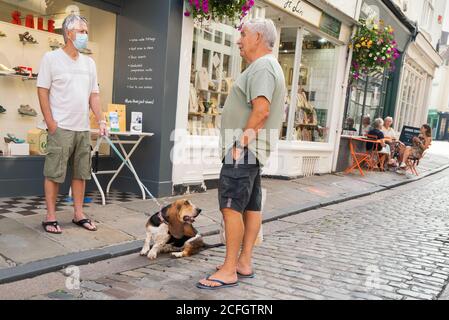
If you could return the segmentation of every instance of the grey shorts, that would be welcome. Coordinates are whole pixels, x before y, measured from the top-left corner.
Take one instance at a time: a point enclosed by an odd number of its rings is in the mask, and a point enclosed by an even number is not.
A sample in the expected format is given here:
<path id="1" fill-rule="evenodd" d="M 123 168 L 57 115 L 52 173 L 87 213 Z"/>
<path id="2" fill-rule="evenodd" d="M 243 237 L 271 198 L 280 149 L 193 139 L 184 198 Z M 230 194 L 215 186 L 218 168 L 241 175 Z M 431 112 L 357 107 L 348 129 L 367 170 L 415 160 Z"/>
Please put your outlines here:
<path id="1" fill-rule="evenodd" d="M 237 164 L 224 163 L 220 173 L 218 193 L 220 210 L 227 208 L 242 213 L 246 211 L 261 211 L 262 207 L 262 195 L 261 178 L 260 173 L 261 169 L 259 164 Z"/>
<path id="2" fill-rule="evenodd" d="M 47 146 L 47 153 L 44 166 L 44 176 L 50 180 L 57 183 L 64 183 L 66 177 L 68 165 L 73 169 L 73 178 L 81 180 L 91 180 L 91 155 L 90 132 L 78 132 L 57 128 L 56 132 L 52 134 L 48 133 Z"/>

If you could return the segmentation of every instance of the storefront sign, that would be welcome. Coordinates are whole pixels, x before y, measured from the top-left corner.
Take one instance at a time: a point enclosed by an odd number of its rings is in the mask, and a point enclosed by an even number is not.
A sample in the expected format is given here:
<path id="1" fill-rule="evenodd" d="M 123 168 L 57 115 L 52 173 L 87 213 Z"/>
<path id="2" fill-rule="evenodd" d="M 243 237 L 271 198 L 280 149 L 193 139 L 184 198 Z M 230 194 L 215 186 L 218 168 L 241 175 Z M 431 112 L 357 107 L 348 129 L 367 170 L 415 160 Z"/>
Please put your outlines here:
<path id="1" fill-rule="evenodd" d="M 319 28 L 322 16 L 322 11 L 302 0 L 265 0 L 265 2 L 269 3 L 277 7 L 286 11 L 295 16 L 300 18 L 305 21 Z"/>
<path id="2" fill-rule="evenodd" d="M 341 21 L 323 12 L 320 24 L 320 30 L 336 38 L 339 38 L 340 36 L 341 29 L 342 25 Z"/>

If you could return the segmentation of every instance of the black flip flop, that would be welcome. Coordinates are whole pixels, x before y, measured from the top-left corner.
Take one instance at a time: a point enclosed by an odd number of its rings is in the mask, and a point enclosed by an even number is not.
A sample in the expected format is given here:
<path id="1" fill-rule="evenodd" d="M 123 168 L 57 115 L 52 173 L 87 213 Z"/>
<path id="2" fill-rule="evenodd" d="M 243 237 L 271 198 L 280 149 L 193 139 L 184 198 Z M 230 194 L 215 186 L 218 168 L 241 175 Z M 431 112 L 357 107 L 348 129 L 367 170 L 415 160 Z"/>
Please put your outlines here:
<path id="1" fill-rule="evenodd" d="M 83 219 L 77 222 L 73 219 L 72 222 L 78 226 L 79 226 L 89 231 L 97 231 L 97 230 L 96 226 L 95 229 L 90 229 L 85 226 L 83 225 L 86 224 L 86 223 L 91 225 L 92 226 L 93 226 L 90 219 Z"/>
<path id="2" fill-rule="evenodd" d="M 243 278 L 249 278 L 247 279 L 252 278 L 250 279 L 255 278 L 255 274 L 254 272 L 250 274 L 243 274 L 239 272 L 237 272 L 238 277 Z"/>
<path id="3" fill-rule="evenodd" d="M 207 278 L 206 280 L 220 284 L 219 286 L 208 286 L 203 284 L 199 282 L 196 284 L 197 288 L 208 290 L 217 290 L 222 288 L 226 288 L 238 286 L 238 282 L 230 283 L 226 283 L 220 280 L 216 279 Z"/>
<path id="4" fill-rule="evenodd" d="M 59 224 L 57 221 L 52 221 L 50 222 L 42 222 L 42 225 L 44 229 L 47 233 L 54 234 L 62 234 L 62 232 L 54 231 L 50 231 L 46 228 L 49 226 L 52 226 L 56 228 L 60 225 Z"/>

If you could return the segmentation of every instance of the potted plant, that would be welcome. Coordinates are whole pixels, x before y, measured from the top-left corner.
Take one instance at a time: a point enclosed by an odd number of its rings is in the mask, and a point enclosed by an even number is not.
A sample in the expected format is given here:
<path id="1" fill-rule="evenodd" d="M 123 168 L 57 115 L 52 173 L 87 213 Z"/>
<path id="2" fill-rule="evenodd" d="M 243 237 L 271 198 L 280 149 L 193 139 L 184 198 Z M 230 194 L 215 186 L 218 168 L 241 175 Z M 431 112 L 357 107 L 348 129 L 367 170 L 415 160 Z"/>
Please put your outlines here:
<path id="1" fill-rule="evenodd" d="M 378 71 L 382 72 L 385 70 L 394 71 L 394 63 L 396 59 L 400 57 L 398 46 L 394 36 L 394 29 L 390 26 L 385 26 L 383 21 L 381 19 L 378 23 L 373 20 L 361 20 L 361 25 L 352 40 L 350 45 L 353 49 L 353 58 L 351 70 L 354 79 L 358 79 L 363 76 L 365 76 L 374 71 Z"/>
<path id="2" fill-rule="evenodd" d="M 240 22 L 239 27 L 241 27 L 241 20 L 247 16 L 250 10 L 254 5 L 254 0 L 186 0 L 187 8 L 184 14 L 186 16 L 190 16 L 198 22 L 202 23 L 212 21 L 220 22 L 226 19 L 232 22 Z"/>

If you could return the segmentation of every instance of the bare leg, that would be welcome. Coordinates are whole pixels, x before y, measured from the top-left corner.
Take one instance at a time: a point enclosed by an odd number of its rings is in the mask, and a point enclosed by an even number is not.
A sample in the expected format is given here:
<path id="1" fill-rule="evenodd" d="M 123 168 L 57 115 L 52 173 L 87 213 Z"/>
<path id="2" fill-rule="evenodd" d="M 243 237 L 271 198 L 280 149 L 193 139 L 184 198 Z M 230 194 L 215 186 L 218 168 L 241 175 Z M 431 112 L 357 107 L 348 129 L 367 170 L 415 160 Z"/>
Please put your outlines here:
<path id="1" fill-rule="evenodd" d="M 47 207 L 47 211 L 46 222 L 56 221 L 56 203 L 57 197 L 59 190 L 59 184 L 50 180 L 46 178 L 45 179 L 44 185 L 46 202 Z M 56 228 L 52 226 L 46 226 L 47 230 L 51 232 L 61 232 L 61 228 L 60 227 Z"/>
<path id="2" fill-rule="evenodd" d="M 75 218 L 74 216 L 75 221 L 79 221 L 84 219 L 86 218 L 83 212 L 83 207 L 85 191 L 85 180 L 73 179 L 72 182 L 72 191 L 74 204 Z M 83 225 L 91 230 L 95 230 L 96 226 L 92 223 L 90 224 L 87 223 Z"/>
<path id="3" fill-rule="evenodd" d="M 245 231 L 243 241 L 243 245 L 242 250 L 240 254 L 238 265 L 238 269 L 239 273 L 247 275 L 252 273 L 252 255 L 254 247 L 261 225 L 262 221 L 262 217 L 261 212 L 250 211 L 246 211 L 244 217 Z"/>
<path id="4" fill-rule="evenodd" d="M 221 269 L 211 276 L 209 278 L 220 280 L 226 283 L 232 283 L 237 281 L 237 272 L 236 274 L 240 248 L 241 247 L 244 235 L 244 226 L 242 214 L 231 209 L 223 209 L 222 213 L 224 218 L 226 243 L 226 256 L 225 261 Z M 221 284 L 203 279 L 199 282 L 207 286 L 218 286 Z"/>

